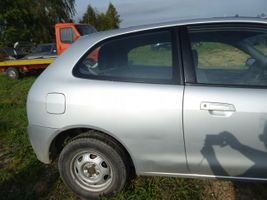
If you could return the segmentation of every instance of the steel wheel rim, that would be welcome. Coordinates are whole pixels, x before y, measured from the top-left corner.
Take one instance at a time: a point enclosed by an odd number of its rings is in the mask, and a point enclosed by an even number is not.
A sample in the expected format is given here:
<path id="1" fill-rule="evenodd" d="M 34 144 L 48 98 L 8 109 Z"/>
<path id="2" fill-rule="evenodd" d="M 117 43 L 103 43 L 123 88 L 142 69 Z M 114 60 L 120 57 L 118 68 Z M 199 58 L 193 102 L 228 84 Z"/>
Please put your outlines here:
<path id="1" fill-rule="evenodd" d="M 70 170 L 71 170 L 71 174 L 73 179 L 79 186 L 88 191 L 95 192 L 100 192 L 104 190 L 109 187 L 112 181 L 113 177 L 113 175 L 111 165 L 108 159 L 100 153 L 95 151 L 85 151 L 79 153 L 75 156 L 73 158 L 71 161 Z"/>

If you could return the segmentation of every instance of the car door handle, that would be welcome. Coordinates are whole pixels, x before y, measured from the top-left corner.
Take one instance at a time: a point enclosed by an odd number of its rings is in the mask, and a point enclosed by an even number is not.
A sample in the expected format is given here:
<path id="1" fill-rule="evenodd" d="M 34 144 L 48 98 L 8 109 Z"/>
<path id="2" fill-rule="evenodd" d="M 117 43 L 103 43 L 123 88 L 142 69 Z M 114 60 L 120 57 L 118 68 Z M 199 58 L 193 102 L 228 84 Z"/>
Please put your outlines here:
<path id="1" fill-rule="evenodd" d="M 201 110 L 214 111 L 222 111 L 235 112 L 236 110 L 234 105 L 232 104 L 225 103 L 213 102 L 201 102 L 200 107 Z"/>

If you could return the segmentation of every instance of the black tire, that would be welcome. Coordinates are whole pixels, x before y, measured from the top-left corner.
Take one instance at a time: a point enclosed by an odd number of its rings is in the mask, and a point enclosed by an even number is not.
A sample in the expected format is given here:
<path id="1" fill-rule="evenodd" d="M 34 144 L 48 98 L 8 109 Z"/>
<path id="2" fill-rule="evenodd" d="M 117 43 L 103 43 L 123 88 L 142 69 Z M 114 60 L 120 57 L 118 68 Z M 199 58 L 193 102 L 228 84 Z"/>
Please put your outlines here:
<path id="1" fill-rule="evenodd" d="M 74 140 L 65 146 L 59 157 L 58 164 L 60 174 L 63 181 L 71 190 L 79 196 L 86 199 L 98 199 L 98 197 L 103 195 L 108 196 L 113 195 L 118 192 L 122 190 L 126 183 L 127 177 L 127 172 L 125 163 L 116 146 L 98 139 L 90 138 L 79 138 Z"/>
<path id="2" fill-rule="evenodd" d="M 15 80 L 19 79 L 21 75 L 18 69 L 13 67 L 11 67 L 7 69 L 6 72 L 7 75 L 10 79 Z"/>

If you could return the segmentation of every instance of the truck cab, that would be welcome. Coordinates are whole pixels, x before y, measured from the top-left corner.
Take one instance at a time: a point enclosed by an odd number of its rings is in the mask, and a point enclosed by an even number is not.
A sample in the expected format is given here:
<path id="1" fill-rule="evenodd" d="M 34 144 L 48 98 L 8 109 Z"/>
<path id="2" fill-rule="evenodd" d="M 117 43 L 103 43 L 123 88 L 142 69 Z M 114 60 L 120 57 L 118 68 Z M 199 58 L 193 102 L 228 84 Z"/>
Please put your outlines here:
<path id="1" fill-rule="evenodd" d="M 60 23 L 55 25 L 56 36 L 57 50 L 58 55 L 59 55 L 65 50 L 75 41 L 81 37 L 81 36 L 90 34 L 96 32 L 96 30 L 93 26 L 86 24 L 66 23 Z"/>

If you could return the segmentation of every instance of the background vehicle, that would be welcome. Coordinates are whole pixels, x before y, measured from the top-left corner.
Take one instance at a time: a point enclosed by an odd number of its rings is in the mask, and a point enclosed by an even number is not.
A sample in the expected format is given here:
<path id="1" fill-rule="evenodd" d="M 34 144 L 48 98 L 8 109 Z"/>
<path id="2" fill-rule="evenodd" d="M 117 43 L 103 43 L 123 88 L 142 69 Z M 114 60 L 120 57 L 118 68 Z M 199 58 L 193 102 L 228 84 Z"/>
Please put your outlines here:
<path id="1" fill-rule="evenodd" d="M 56 24 L 55 28 L 56 32 L 56 36 L 57 50 L 59 56 L 63 51 L 64 51 L 76 40 L 81 37 L 81 36 L 90 34 L 96 32 L 96 30 L 93 26 L 89 25 L 82 24 L 68 23 L 63 23 L 61 24 Z"/>
<path id="2" fill-rule="evenodd" d="M 57 55 L 56 44 L 54 43 L 49 43 L 45 44 L 41 44 L 37 46 L 37 47 L 33 49 L 31 53 L 25 56 L 24 59 L 32 59 L 47 58 L 45 59 L 50 58 L 55 58 Z"/>
<path id="3" fill-rule="evenodd" d="M 22 58 L 24 55 L 23 53 L 18 50 L 15 49 L 11 47 L 3 47 L 1 48 L 0 49 L 0 61 L 9 60 L 13 60 Z"/>
<path id="4" fill-rule="evenodd" d="M 91 26 L 83 24 L 67 23 L 64 23 L 55 25 L 56 37 L 56 44 L 57 50 L 55 50 L 54 44 L 43 44 L 37 47 L 32 53 L 25 57 L 25 59 L 19 60 L 15 60 L 0 62 L 0 72 L 4 72 L 12 79 L 17 79 L 27 72 L 35 70 L 41 70 L 46 68 L 50 64 L 55 60 L 53 55 L 57 53 L 59 55 L 64 51 L 75 41 L 83 35 L 92 33 L 97 31 Z M 49 49 L 49 54 L 48 52 Z"/>
<path id="5" fill-rule="evenodd" d="M 265 43 L 267 36 L 267 21 L 251 18 L 216 18 L 208 20 L 186 21 L 128 28 L 110 32 L 104 32 L 80 39 L 63 55 L 42 74 L 33 85 L 28 95 L 27 108 L 29 123 L 28 131 L 32 146 L 38 157 L 43 163 L 49 163 L 58 156 L 59 171 L 65 184 L 77 194 L 85 198 L 96 198 L 100 195 L 111 195 L 121 190 L 132 174 L 142 175 L 236 179 L 243 180 L 267 180 L 267 110 L 266 106 L 267 94 L 267 47 Z M 169 43 L 171 48 L 165 48 L 160 51 L 154 51 L 151 46 L 160 43 Z M 97 62 L 91 62 L 91 56 L 97 49 L 98 57 Z"/>

